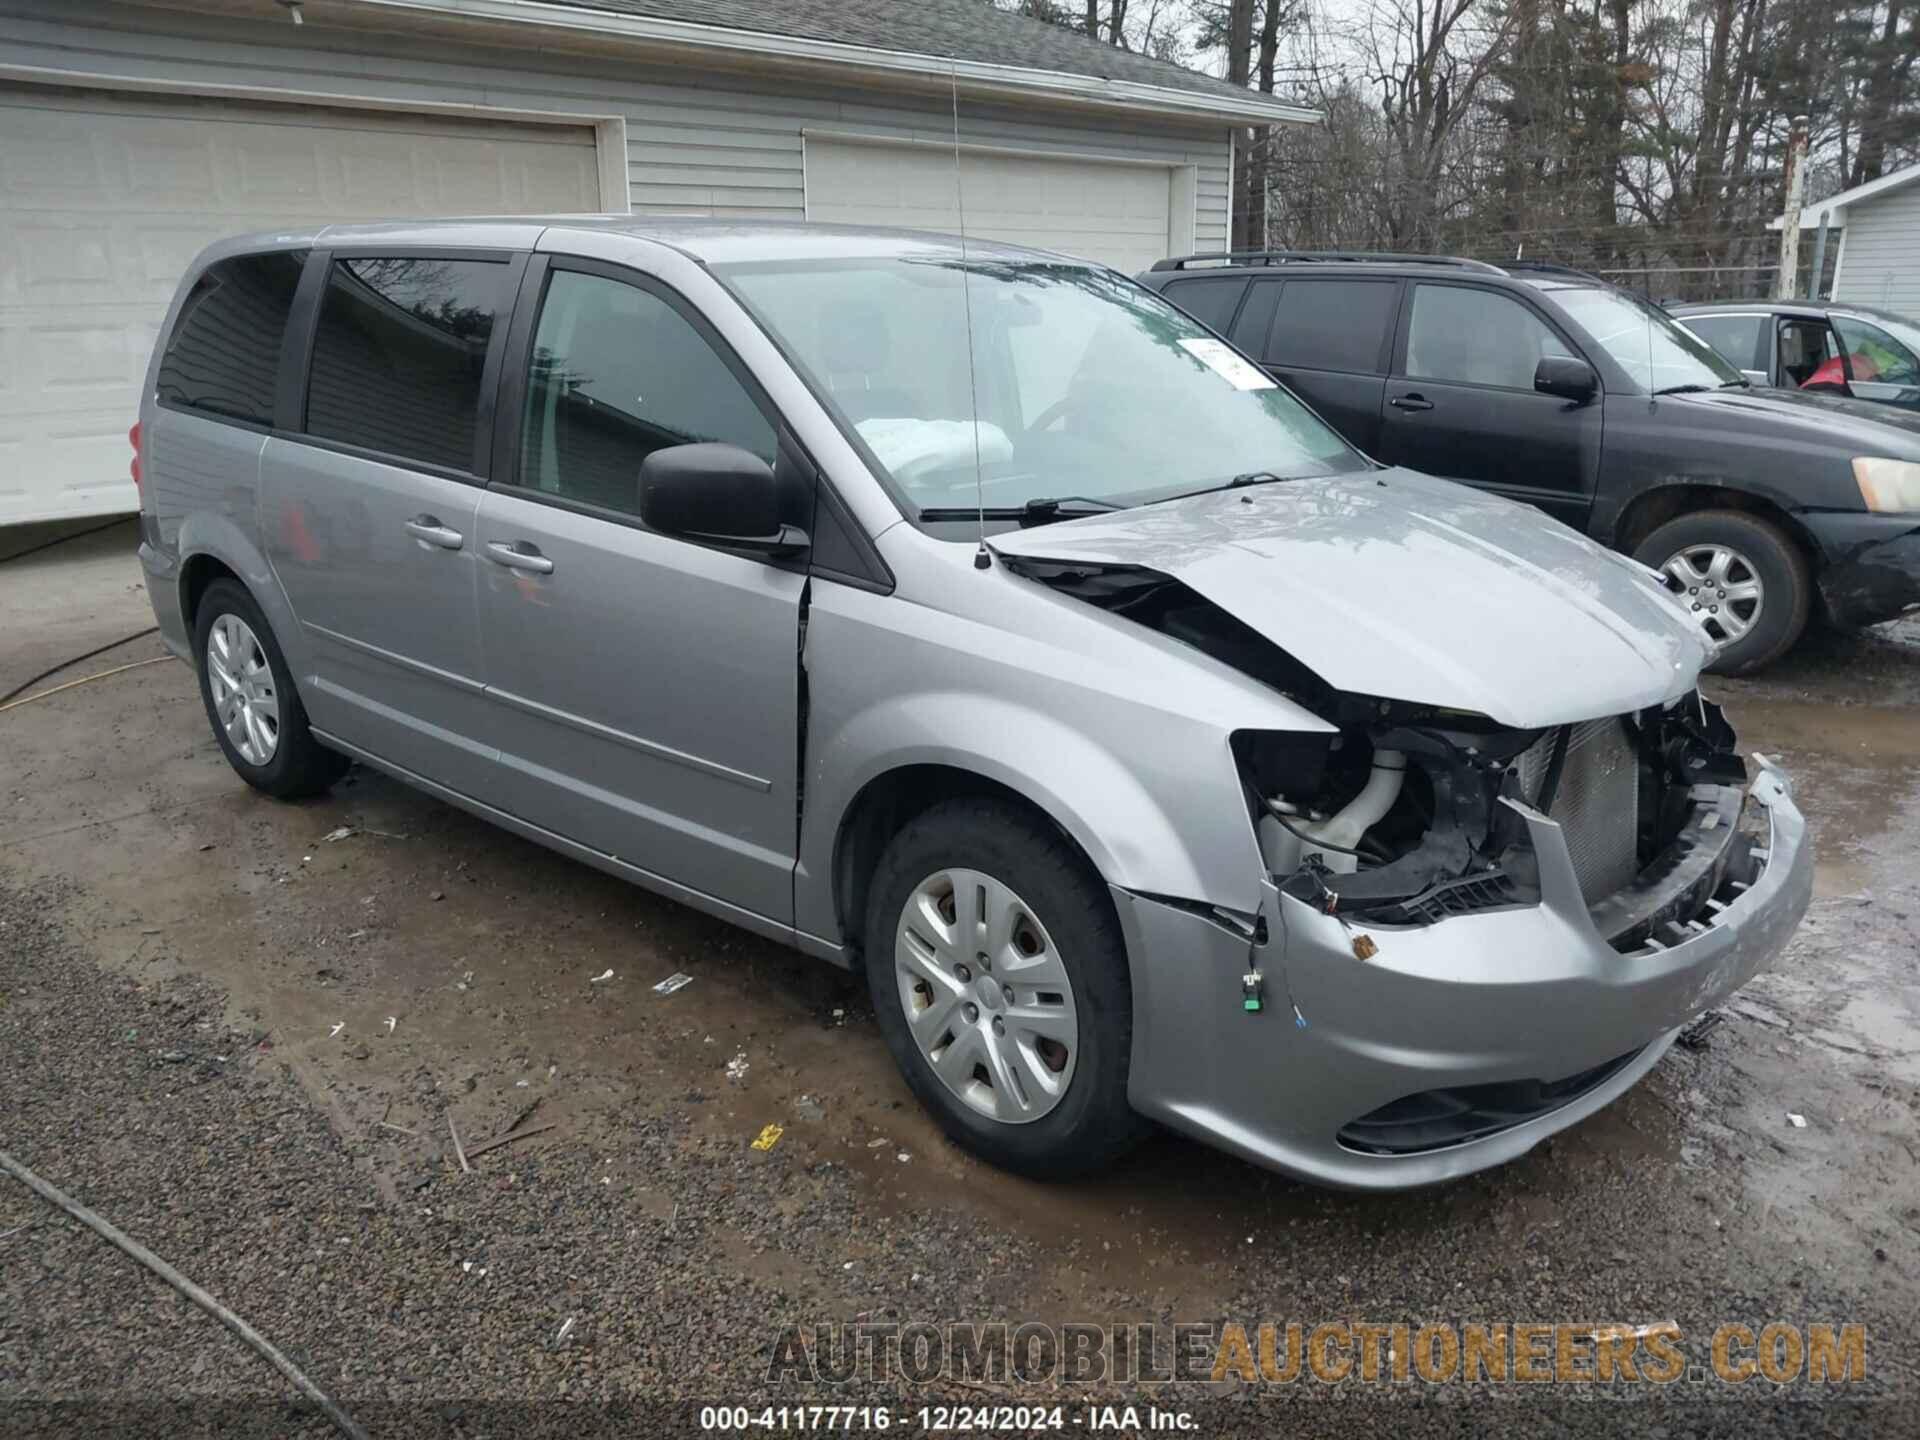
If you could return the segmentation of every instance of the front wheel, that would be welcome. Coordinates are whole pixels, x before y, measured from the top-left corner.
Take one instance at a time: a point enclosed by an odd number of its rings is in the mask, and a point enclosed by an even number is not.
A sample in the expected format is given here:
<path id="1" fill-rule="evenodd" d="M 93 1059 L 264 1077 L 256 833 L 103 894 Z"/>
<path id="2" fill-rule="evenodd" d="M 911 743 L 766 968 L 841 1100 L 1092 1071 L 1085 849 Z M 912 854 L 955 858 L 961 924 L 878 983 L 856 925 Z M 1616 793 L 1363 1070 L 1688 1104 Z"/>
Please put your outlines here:
<path id="1" fill-rule="evenodd" d="M 1726 675 L 1747 674 L 1770 664 L 1788 650 L 1804 631 L 1810 610 L 1812 587 L 1806 558 L 1790 538 L 1772 523 L 1740 511 L 1708 510 L 1683 515 L 1657 528 L 1637 547 L 1634 558 L 1663 572 L 1667 582 L 1717 648 L 1708 669 Z"/>
<path id="2" fill-rule="evenodd" d="M 1077 851 L 1051 830 L 1010 804 L 964 798 L 936 806 L 906 824 L 883 853 L 871 889 L 864 936 L 867 976 L 880 1028 L 913 1092 L 957 1143 L 1001 1167 L 1037 1178 L 1062 1178 L 1102 1167 L 1130 1147 L 1147 1128 L 1126 1099 L 1131 1040 L 1131 996 L 1123 943 L 1106 888 Z"/>

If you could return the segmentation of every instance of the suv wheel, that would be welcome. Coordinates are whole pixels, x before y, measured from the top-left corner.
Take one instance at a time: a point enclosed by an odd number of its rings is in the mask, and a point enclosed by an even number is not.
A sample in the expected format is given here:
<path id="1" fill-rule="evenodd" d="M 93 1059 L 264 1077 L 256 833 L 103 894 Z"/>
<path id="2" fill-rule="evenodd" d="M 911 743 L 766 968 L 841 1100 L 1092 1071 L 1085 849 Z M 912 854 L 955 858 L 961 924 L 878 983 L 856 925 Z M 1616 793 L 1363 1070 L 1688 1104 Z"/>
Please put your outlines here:
<path id="1" fill-rule="evenodd" d="M 1718 650 L 1708 669 L 1728 675 L 1748 674 L 1775 661 L 1799 638 L 1807 623 L 1812 591 L 1807 561 L 1793 541 L 1772 524 L 1740 511 L 1710 510 L 1683 515 L 1653 531 L 1636 549 L 1635 558 L 1664 572 L 1669 586 L 1688 606 Z"/>
<path id="2" fill-rule="evenodd" d="M 909 822 L 887 847 L 876 870 L 865 924 L 865 966 L 880 1028 L 914 1093 L 957 1143 L 1003 1168 L 1038 1178 L 1062 1178 L 1103 1166 L 1130 1147 L 1147 1128 L 1126 1102 L 1131 1039 L 1131 994 L 1121 935 L 1105 888 L 1080 855 L 1058 836 L 1010 804 L 965 798 L 938 805 Z"/>
<path id="3" fill-rule="evenodd" d="M 286 662 L 267 622 L 250 594 L 238 582 L 222 579 L 208 586 L 195 613 L 195 652 L 203 702 L 216 739 L 234 770 L 250 785 L 279 799 L 297 798 L 324 792 L 348 769 L 349 760 L 321 745 L 313 736 Z"/>

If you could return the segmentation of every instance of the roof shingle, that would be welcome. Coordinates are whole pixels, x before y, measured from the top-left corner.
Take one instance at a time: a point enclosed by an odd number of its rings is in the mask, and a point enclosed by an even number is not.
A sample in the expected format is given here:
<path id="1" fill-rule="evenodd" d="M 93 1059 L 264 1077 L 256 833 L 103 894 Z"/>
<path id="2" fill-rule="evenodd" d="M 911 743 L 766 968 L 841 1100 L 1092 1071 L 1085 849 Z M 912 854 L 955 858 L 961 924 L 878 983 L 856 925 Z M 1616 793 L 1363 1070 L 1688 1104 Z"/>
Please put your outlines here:
<path id="1" fill-rule="evenodd" d="M 1184 93 L 1247 101 L 1262 98 L 1197 71 L 1098 42 L 1054 25 L 998 9 L 983 0 L 756 0 L 536 0 L 546 4 L 800 38 L 959 61 L 993 64 L 1150 86 Z"/>

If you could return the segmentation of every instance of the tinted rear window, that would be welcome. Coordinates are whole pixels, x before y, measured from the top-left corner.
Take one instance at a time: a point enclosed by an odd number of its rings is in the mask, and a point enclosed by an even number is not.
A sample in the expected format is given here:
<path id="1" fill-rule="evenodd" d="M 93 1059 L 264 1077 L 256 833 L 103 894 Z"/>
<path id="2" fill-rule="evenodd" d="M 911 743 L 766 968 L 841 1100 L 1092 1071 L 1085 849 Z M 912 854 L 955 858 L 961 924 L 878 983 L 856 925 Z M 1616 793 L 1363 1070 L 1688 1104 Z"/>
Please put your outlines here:
<path id="1" fill-rule="evenodd" d="M 459 470 L 472 470 L 483 369 L 496 318 L 505 302 L 509 268 L 504 262 L 418 257 L 345 258 L 334 262 L 321 305 L 310 374 L 306 427 L 308 433 L 406 459 Z"/>
<path id="2" fill-rule="evenodd" d="M 1267 343 L 1267 362 L 1274 365 L 1362 373 L 1379 373 L 1382 348 L 1395 313 L 1398 287 L 1394 281 L 1318 280 L 1289 280 L 1285 284 Z"/>
<path id="3" fill-rule="evenodd" d="M 1758 369 L 1763 327 L 1769 318 L 1755 314 L 1729 316 L 1694 315 L 1677 317 L 1684 326 L 1713 346 L 1720 355 L 1739 369 Z"/>
<path id="4" fill-rule="evenodd" d="M 1226 334 L 1248 282 L 1245 277 L 1212 277 L 1171 282 L 1162 290 L 1165 297 L 1210 328 L 1221 334 Z"/>
<path id="5" fill-rule="evenodd" d="M 197 279 L 180 311 L 159 367 L 156 388 L 159 400 L 218 416 L 264 425 L 273 423 L 277 369 L 290 310 L 306 255 L 304 251 L 243 256 L 215 263 Z"/>

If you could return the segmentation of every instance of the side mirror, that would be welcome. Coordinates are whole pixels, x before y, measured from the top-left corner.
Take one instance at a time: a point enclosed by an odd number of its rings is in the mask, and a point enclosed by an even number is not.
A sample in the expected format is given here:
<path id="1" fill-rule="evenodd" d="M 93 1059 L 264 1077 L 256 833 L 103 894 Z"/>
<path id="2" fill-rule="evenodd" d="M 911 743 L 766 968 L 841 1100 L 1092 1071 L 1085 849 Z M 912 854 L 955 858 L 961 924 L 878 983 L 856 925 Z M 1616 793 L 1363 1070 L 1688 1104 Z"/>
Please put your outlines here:
<path id="1" fill-rule="evenodd" d="M 638 480 L 640 518 L 647 526 L 663 533 L 780 556 L 802 552 L 809 544 L 805 531 L 782 521 L 779 488 L 773 471 L 764 460 L 739 447 L 718 443 L 696 443 L 662 448 L 649 454 L 641 465 Z"/>
<path id="2" fill-rule="evenodd" d="M 1769 387 L 1772 383 L 1766 371 L 1751 369 L 1742 369 L 1740 373 L 1746 379 L 1755 387 Z"/>
<path id="3" fill-rule="evenodd" d="M 1544 356 L 1539 360 L 1534 377 L 1535 392 L 1553 395 L 1579 405 L 1588 404 L 1599 391 L 1598 376 L 1585 360 L 1563 356 Z"/>

